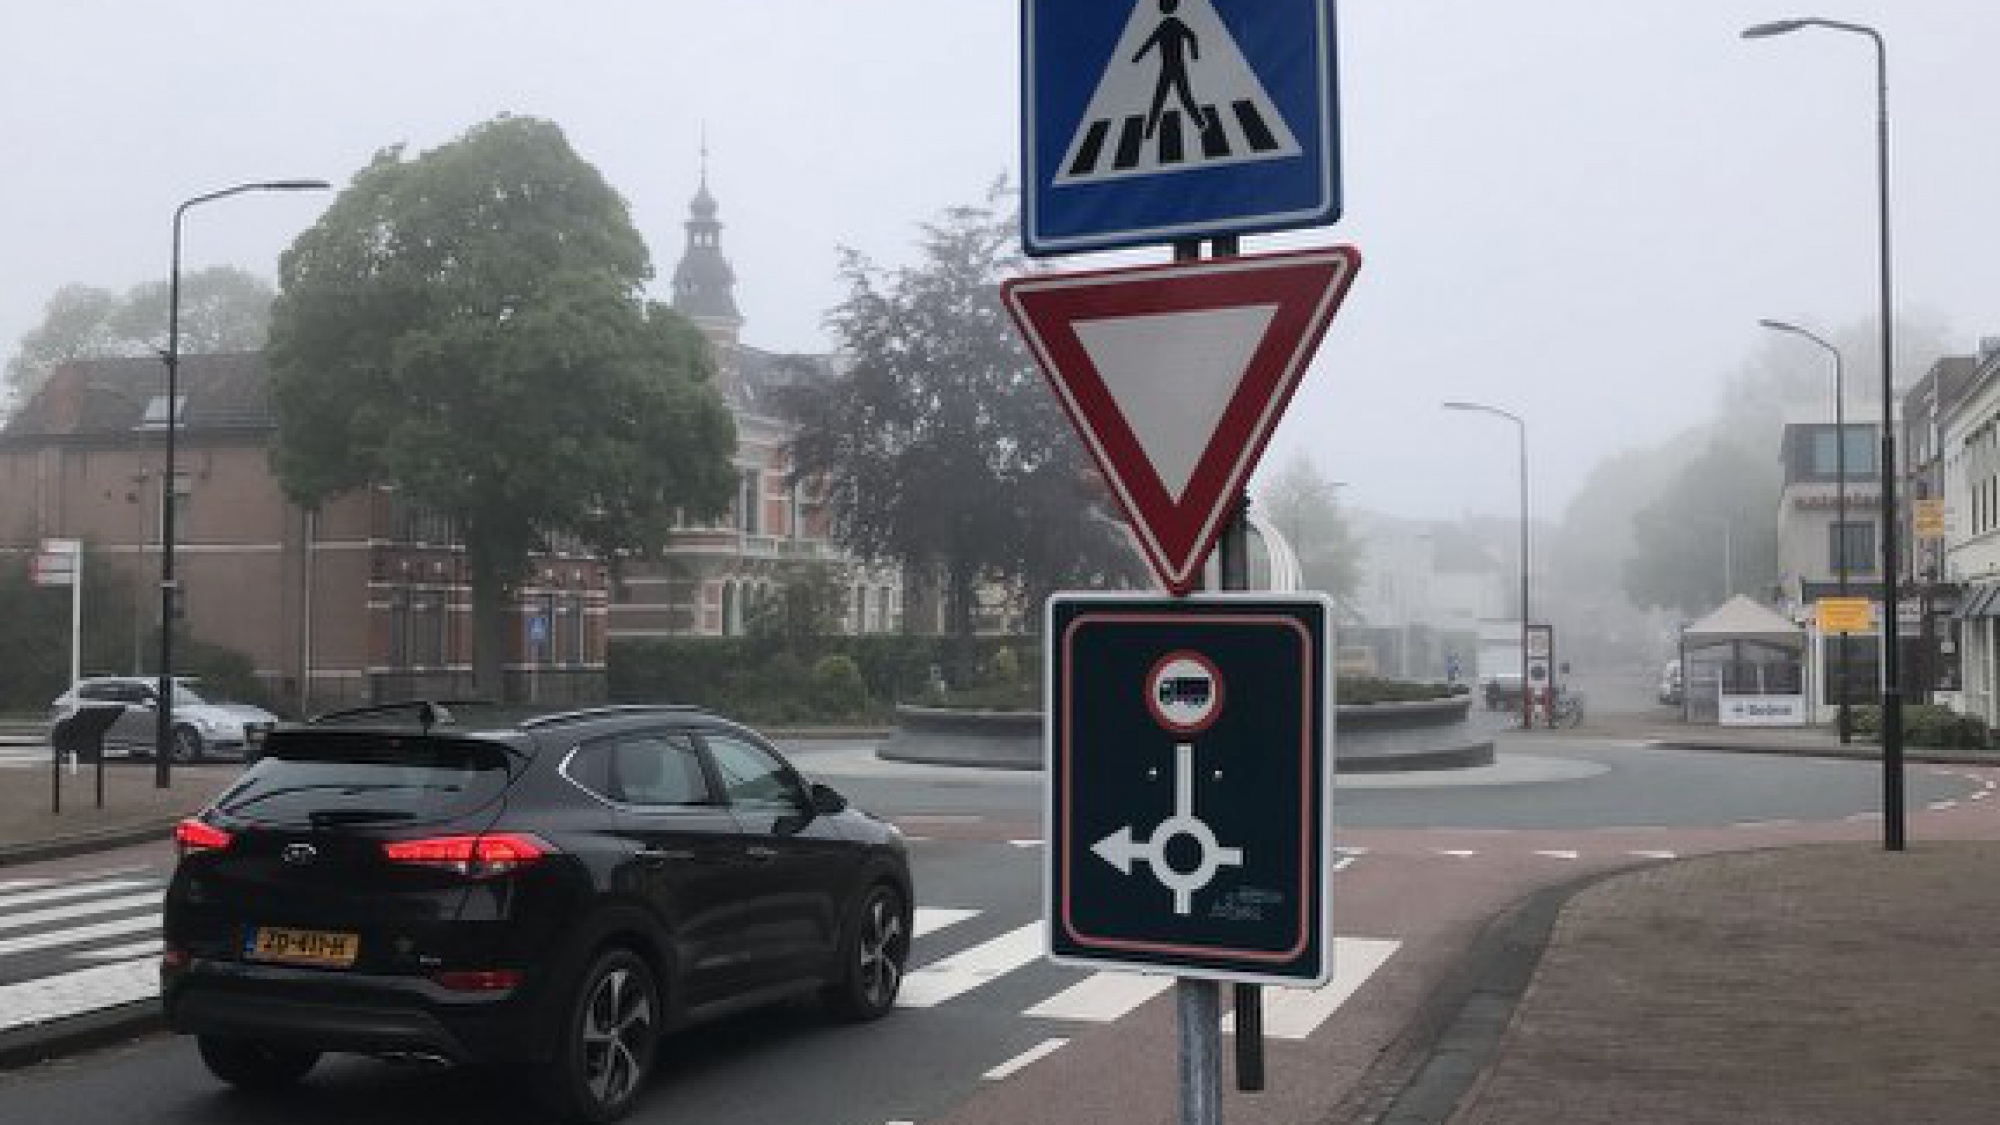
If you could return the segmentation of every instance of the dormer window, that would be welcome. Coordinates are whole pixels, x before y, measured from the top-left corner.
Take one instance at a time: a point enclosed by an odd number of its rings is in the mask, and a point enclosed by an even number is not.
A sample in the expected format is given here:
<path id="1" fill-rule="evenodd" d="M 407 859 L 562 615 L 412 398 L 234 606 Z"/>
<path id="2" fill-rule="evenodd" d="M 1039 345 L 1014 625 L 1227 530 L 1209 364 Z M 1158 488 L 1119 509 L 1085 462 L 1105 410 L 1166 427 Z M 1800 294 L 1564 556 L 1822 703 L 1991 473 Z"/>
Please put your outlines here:
<path id="1" fill-rule="evenodd" d="M 138 429 L 148 430 L 163 429 L 169 424 L 168 399 L 167 395 L 157 395 L 150 400 Z M 173 419 L 181 425 L 186 425 L 187 395 L 175 396 L 175 403 Z"/>

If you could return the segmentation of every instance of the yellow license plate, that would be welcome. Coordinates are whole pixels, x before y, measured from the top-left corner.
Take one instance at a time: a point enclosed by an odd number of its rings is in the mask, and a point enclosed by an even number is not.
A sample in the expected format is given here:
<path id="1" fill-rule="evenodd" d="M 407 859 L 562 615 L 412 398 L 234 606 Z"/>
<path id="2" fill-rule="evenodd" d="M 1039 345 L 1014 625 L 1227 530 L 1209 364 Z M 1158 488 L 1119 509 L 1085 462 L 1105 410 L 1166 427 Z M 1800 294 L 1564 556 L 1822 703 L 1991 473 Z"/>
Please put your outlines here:
<path id="1" fill-rule="evenodd" d="M 357 958 L 359 939 L 357 934 L 274 927 L 259 927 L 253 933 L 246 949 L 246 957 L 254 960 L 321 967 L 344 968 L 352 966 Z"/>

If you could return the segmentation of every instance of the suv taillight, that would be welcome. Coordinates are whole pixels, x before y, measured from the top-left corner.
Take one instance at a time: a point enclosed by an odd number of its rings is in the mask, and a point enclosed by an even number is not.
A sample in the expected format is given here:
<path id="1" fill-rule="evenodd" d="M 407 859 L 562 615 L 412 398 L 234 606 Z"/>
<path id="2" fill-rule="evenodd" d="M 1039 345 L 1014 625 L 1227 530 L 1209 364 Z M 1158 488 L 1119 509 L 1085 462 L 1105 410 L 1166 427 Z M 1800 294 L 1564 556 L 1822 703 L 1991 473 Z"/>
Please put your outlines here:
<path id="1" fill-rule="evenodd" d="M 226 849 L 232 841 L 231 834 L 195 818 L 187 818 L 178 823 L 173 834 L 180 855 L 184 857 L 193 853 Z"/>
<path id="2" fill-rule="evenodd" d="M 384 843 L 384 856 L 393 863 L 432 867 L 472 876 L 503 875 L 553 853 L 554 849 L 539 837 L 524 833 L 497 833 L 477 836 L 448 836 Z"/>

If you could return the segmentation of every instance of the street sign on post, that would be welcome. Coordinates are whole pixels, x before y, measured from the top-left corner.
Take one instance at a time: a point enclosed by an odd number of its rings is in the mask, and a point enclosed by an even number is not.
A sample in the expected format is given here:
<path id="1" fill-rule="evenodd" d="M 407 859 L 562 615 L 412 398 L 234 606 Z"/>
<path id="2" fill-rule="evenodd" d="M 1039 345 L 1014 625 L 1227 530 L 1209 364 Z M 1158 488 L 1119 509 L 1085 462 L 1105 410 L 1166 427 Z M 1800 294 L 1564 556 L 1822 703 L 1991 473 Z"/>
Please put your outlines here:
<path id="1" fill-rule="evenodd" d="M 1823 597 L 1816 602 L 1819 631 L 1824 634 L 1866 633 L 1874 630 L 1873 602 L 1866 597 Z"/>
<path id="2" fill-rule="evenodd" d="M 1337 220 L 1341 206 L 1333 0 L 1023 0 L 1024 244 L 1030 254 L 1043 255 L 1321 225 Z"/>
<path id="3" fill-rule="evenodd" d="M 1233 594 L 1174 599 L 1144 595 L 1062 594 L 1051 600 L 1048 612 L 1048 905 L 1050 954 L 1057 962 L 1173 973 L 1185 977 L 1305 986 L 1324 984 L 1332 972 L 1329 894 L 1332 744 L 1329 601 L 1320 595 Z"/>
<path id="4" fill-rule="evenodd" d="M 1177 594 L 1190 590 L 1360 266 L 1359 254 L 1349 246 L 1313 251 L 1016 279 L 1003 285 L 1004 301 L 1124 510 L 1147 559 L 1166 587 Z"/>

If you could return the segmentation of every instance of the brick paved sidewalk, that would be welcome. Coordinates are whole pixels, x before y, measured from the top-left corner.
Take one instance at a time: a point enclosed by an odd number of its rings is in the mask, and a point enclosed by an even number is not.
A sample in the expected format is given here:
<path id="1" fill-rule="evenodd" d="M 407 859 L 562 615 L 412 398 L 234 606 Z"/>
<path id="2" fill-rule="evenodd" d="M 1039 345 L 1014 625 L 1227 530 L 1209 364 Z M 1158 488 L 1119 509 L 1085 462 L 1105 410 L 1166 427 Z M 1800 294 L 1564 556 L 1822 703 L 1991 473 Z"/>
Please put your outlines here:
<path id="1" fill-rule="evenodd" d="M 151 763 L 114 761 L 106 764 L 104 807 L 96 808 L 94 767 L 85 764 L 74 776 L 66 768 L 61 771 L 61 814 L 52 812 L 50 770 L 42 766 L 0 769 L 0 866 L 164 838 L 176 820 L 199 809 L 241 773 L 239 764 L 222 762 L 173 769 L 170 789 L 157 789 Z"/>
<path id="2" fill-rule="evenodd" d="M 2000 842 L 1919 843 L 1899 854 L 1870 845 L 1829 845 L 1711 857 L 1652 868 L 1611 879 L 1582 892 L 1564 909 L 1542 962 L 1485 1076 L 1451 1122 L 1455 1125 L 1865 1125 L 1985 1125 L 2000 1118 L 2000 940 L 2000 896 L 1993 889 Z"/>

